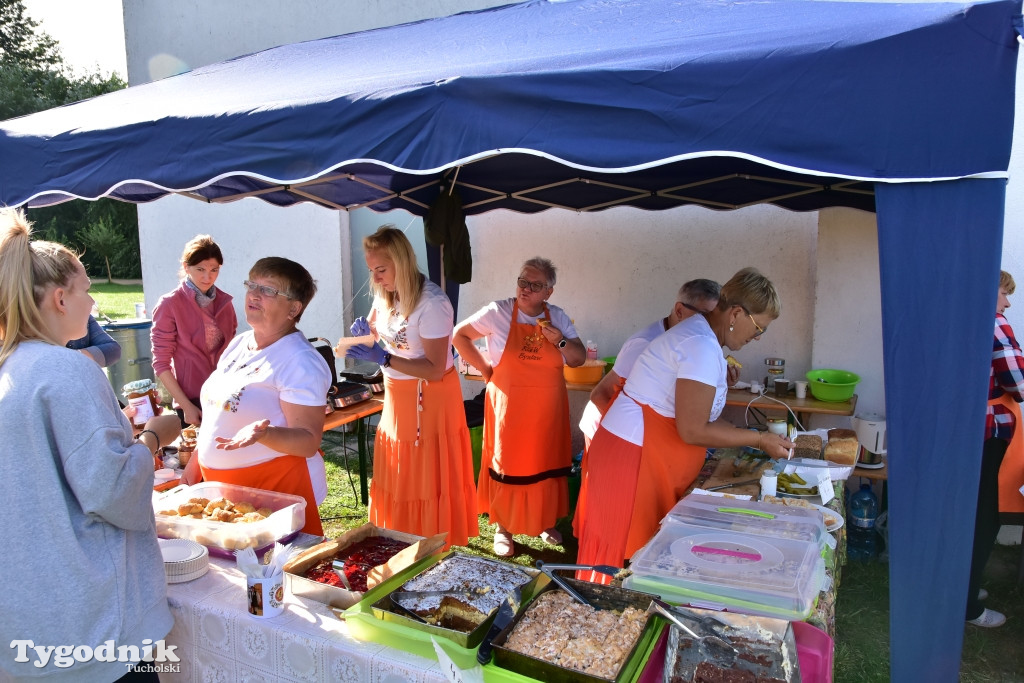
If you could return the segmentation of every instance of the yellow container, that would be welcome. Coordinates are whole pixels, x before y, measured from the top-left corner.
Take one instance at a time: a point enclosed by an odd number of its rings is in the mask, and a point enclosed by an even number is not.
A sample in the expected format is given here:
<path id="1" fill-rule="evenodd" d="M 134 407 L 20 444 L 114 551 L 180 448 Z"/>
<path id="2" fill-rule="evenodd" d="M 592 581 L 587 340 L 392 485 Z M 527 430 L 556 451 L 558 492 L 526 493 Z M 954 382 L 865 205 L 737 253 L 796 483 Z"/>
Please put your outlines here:
<path id="1" fill-rule="evenodd" d="M 563 370 L 564 376 L 567 382 L 579 384 L 596 384 L 601 380 L 606 365 L 606 361 L 598 359 L 588 359 L 582 366 L 574 367 L 564 366 Z"/>

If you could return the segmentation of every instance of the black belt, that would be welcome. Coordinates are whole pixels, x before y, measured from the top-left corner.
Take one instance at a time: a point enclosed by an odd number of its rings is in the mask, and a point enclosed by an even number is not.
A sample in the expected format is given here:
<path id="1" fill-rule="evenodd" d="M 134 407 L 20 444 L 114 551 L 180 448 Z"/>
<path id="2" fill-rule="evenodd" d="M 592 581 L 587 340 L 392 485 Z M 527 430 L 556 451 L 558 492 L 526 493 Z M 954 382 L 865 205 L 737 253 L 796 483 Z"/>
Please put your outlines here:
<path id="1" fill-rule="evenodd" d="M 562 477 L 566 477 L 570 475 L 572 468 L 568 466 L 531 475 L 519 476 L 508 475 L 499 473 L 489 467 L 488 469 L 490 477 L 494 480 L 504 484 L 515 485 L 525 485 L 534 484 L 547 479 Z"/>

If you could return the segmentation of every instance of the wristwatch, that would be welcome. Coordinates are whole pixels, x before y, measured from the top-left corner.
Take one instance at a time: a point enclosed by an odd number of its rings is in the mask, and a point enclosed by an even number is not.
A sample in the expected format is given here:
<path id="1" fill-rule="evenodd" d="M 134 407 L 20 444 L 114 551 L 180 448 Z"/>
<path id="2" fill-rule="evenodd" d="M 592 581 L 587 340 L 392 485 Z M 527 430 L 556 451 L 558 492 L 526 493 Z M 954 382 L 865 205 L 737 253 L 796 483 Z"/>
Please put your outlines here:
<path id="1" fill-rule="evenodd" d="M 567 340 L 563 335 L 563 338 L 557 343 L 557 347 L 560 349 L 565 348 L 567 344 Z"/>

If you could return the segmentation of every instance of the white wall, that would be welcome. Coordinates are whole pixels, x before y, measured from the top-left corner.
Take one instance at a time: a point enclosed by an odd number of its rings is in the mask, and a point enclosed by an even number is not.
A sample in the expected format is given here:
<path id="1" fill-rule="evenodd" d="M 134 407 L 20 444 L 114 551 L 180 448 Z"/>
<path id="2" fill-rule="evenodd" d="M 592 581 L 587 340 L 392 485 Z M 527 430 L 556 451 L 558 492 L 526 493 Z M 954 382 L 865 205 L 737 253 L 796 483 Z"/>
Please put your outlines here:
<path id="1" fill-rule="evenodd" d="M 178 286 L 181 254 L 185 243 L 197 234 L 211 234 L 221 247 L 225 260 L 217 282 L 219 287 L 233 296 L 240 331 L 246 329 L 242 283 L 255 261 L 266 256 L 282 256 L 299 262 L 312 274 L 318 285 L 318 292 L 303 315 L 298 327 L 308 336 L 322 336 L 335 342 L 343 333 L 341 313 L 343 297 L 342 272 L 340 265 L 349 253 L 347 214 L 304 205 L 287 208 L 273 207 L 259 200 L 249 199 L 223 205 L 209 204 L 182 197 L 167 197 L 156 203 L 139 205 L 139 218 L 142 228 L 141 253 L 147 311 L 151 311 L 161 295 Z"/>

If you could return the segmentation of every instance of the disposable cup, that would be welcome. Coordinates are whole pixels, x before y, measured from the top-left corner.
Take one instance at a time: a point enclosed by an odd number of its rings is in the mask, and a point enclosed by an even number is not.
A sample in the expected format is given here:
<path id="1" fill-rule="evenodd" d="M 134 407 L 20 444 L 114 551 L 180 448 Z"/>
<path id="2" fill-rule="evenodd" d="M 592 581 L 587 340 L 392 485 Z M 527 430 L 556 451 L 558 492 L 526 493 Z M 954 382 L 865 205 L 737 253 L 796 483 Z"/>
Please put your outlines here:
<path id="1" fill-rule="evenodd" d="M 256 617 L 267 618 L 280 615 L 284 610 L 284 603 L 283 572 L 272 577 L 258 578 L 247 577 L 247 607 L 250 614 Z"/>
<path id="2" fill-rule="evenodd" d="M 807 397 L 808 382 L 806 381 L 799 380 L 795 382 L 795 392 L 796 398 L 802 399 Z"/>
<path id="3" fill-rule="evenodd" d="M 134 303 L 135 313 L 135 318 L 145 318 L 145 303 Z"/>

